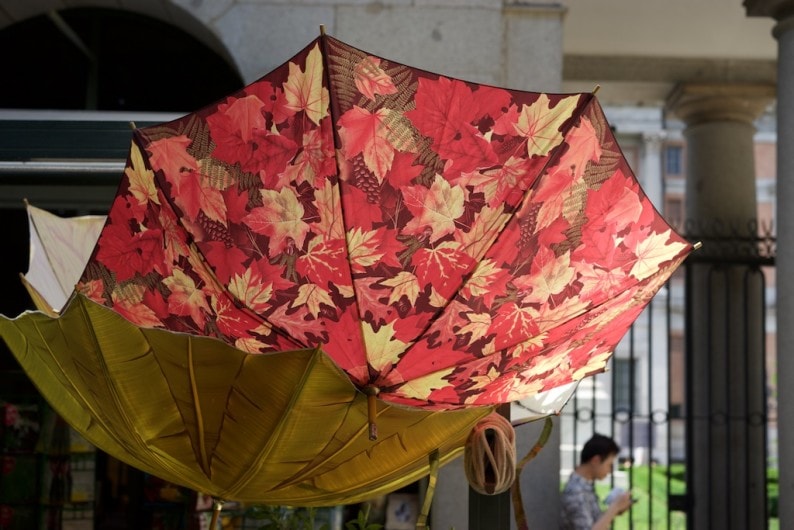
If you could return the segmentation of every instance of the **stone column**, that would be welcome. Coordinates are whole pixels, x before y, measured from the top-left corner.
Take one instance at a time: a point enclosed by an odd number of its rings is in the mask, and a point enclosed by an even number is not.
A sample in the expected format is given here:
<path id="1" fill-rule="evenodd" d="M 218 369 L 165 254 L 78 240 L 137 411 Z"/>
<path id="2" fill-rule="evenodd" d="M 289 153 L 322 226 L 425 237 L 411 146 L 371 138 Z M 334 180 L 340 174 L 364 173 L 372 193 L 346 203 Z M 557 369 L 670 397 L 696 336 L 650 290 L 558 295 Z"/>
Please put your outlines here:
<path id="1" fill-rule="evenodd" d="M 748 15 L 771 17 L 778 22 L 772 33 L 778 42 L 777 121 L 777 177 L 776 181 L 777 211 L 776 297 L 777 311 L 777 378 L 778 382 L 777 435 L 779 479 L 779 491 L 778 510 L 781 530 L 794 530 L 794 454 L 791 450 L 794 445 L 794 385 L 789 383 L 794 380 L 794 326 L 790 324 L 794 312 L 794 209 L 791 205 L 794 198 L 794 152 L 790 149 L 794 139 L 794 0 L 744 0 Z"/>
<path id="2" fill-rule="evenodd" d="M 664 207 L 664 197 L 661 154 L 664 141 L 666 137 L 664 131 L 644 132 L 642 135 L 643 143 L 642 170 L 640 175 L 642 187 L 646 194 L 653 204 L 659 211 L 663 211 Z"/>
<path id="3" fill-rule="evenodd" d="M 752 282 L 754 267 L 735 263 L 743 251 L 735 245 L 721 245 L 719 237 L 751 236 L 749 229 L 757 215 L 753 143 L 754 121 L 774 96 L 774 87 L 758 85 L 688 84 L 677 87 L 668 99 L 668 108 L 684 121 L 687 146 L 686 201 L 687 236 L 703 240 L 703 248 L 690 257 L 687 269 L 687 378 L 686 413 L 689 418 L 687 437 L 687 463 L 690 526 L 694 528 L 764 528 L 766 523 L 765 497 L 764 422 L 759 420 L 765 397 L 763 374 L 763 283 Z"/>

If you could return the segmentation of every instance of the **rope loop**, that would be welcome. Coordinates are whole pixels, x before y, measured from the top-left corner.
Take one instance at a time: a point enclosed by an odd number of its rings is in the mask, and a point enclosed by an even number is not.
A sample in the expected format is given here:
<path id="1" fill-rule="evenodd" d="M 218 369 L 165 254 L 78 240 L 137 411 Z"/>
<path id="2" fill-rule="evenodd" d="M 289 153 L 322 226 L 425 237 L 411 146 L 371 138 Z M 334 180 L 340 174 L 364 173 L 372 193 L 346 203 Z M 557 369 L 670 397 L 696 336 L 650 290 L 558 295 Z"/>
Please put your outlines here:
<path id="1" fill-rule="evenodd" d="M 516 460 L 515 431 L 510 422 L 503 416 L 495 412 L 482 419 L 472 430 L 466 442 L 464 456 L 464 467 L 467 478 L 472 488 L 480 494 L 489 495 L 501 494 L 510 488 L 516 477 Z"/>

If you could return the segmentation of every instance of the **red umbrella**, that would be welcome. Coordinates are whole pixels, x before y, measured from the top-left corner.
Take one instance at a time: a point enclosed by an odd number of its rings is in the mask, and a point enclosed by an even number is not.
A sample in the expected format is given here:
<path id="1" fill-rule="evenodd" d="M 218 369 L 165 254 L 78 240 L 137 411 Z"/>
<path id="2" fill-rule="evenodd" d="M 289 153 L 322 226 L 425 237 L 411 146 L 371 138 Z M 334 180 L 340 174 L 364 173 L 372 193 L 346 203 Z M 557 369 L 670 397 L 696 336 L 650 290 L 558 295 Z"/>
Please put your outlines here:
<path id="1" fill-rule="evenodd" d="M 477 85 L 401 65 L 322 35 L 282 66 L 238 92 L 178 120 L 135 130 L 125 173 L 97 243 L 70 302 L 56 319 L 33 313 L 11 320 L 0 317 L 0 332 L 29 375 L 62 415 L 99 447 L 138 467 L 221 498 L 314 505 L 356 501 L 406 484 L 459 454 L 471 426 L 498 404 L 534 397 L 542 415 L 554 407 L 555 390 L 602 370 L 628 327 L 693 248 L 653 208 L 627 165 L 594 94 L 544 94 Z M 367 440 L 366 414 L 373 439 L 376 416 L 384 431 L 376 443 Z"/>
<path id="2" fill-rule="evenodd" d="M 354 48 L 329 36 L 321 36 L 276 70 L 227 98 L 169 123 L 135 130 L 125 175 L 78 291 L 113 309 L 137 325 L 216 337 L 246 352 L 259 353 L 321 347 L 361 390 L 388 402 L 432 409 L 448 409 L 505 403 L 542 392 L 603 370 L 617 343 L 644 307 L 692 248 L 655 210 L 633 175 L 593 94 L 545 94 L 474 84 L 409 67 Z"/>

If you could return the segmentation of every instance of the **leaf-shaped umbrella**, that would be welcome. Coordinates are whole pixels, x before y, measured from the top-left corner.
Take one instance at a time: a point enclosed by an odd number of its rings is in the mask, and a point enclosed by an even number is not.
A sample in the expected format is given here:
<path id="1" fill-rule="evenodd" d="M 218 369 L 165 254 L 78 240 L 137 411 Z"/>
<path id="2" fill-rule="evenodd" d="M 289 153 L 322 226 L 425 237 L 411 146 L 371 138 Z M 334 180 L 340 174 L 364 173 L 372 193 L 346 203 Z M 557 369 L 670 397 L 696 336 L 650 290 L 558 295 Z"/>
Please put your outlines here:
<path id="1" fill-rule="evenodd" d="M 111 308 L 138 327 L 215 338 L 251 355 L 322 350 L 368 398 L 372 427 L 380 406 L 406 406 L 415 411 L 469 409 L 509 402 L 552 390 L 603 369 L 615 346 L 645 305 L 692 249 L 657 213 L 632 175 L 593 94 L 542 94 L 478 85 L 407 67 L 322 36 L 276 70 L 223 100 L 172 122 L 135 131 L 125 173 L 100 238 L 78 286 L 79 295 Z"/>

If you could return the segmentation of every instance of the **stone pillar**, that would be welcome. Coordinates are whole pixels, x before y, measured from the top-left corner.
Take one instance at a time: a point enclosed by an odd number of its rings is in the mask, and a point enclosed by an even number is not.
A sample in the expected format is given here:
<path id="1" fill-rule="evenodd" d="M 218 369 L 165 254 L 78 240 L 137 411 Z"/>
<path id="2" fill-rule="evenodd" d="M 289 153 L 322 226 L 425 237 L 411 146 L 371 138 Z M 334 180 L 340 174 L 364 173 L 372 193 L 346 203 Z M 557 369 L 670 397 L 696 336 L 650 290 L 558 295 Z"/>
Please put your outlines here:
<path id="1" fill-rule="evenodd" d="M 664 211 L 664 197 L 662 167 L 662 147 L 666 137 L 663 131 L 646 132 L 642 134 L 643 144 L 643 153 L 642 160 L 643 166 L 640 175 L 641 184 L 646 194 L 656 208 L 660 211 Z"/>
<path id="2" fill-rule="evenodd" d="M 781 530 L 794 530 L 794 453 L 790 450 L 794 445 L 794 385 L 789 383 L 794 380 L 794 328 L 790 323 L 794 312 L 794 209 L 791 204 L 794 199 L 794 153 L 791 148 L 794 143 L 794 62 L 794 17 L 791 10 L 794 4 L 789 2 L 789 16 L 780 20 L 774 30 L 774 35 L 778 41 L 778 92 L 780 96 L 777 103 L 777 244 L 776 271 L 777 316 L 778 436 L 779 458 L 779 493 L 778 510 Z"/>
<path id="3" fill-rule="evenodd" d="M 776 185 L 777 207 L 776 301 L 777 307 L 777 375 L 778 384 L 777 433 L 779 480 L 778 512 L 781 530 L 794 530 L 794 453 L 790 450 L 794 445 L 794 385 L 788 383 L 794 379 L 794 328 L 791 324 L 791 319 L 794 314 L 794 209 L 791 205 L 794 198 L 794 153 L 791 149 L 794 137 L 794 0 L 744 0 L 748 16 L 773 17 L 777 22 L 772 35 L 778 40 L 777 123 L 777 172 Z"/>
<path id="4" fill-rule="evenodd" d="M 720 245 L 719 237 L 750 237 L 749 229 L 757 215 L 753 143 L 754 121 L 774 96 L 773 86 L 688 84 L 677 87 L 668 100 L 668 108 L 684 121 L 687 146 L 686 218 L 688 237 L 703 240 L 704 247 L 689 258 L 687 269 L 687 378 L 686 413 L 689 418 L 687 438 L 687 463 L 690 527 L 695 528 L 764 528 L 766 524 L 765 495 L 764 422 L 759 419 L 765 399 L 765 384 L 763 380 L 763 283 L 748 281 L 754 269 L 750 265 L 735 264 L 737 245 Z"/>

